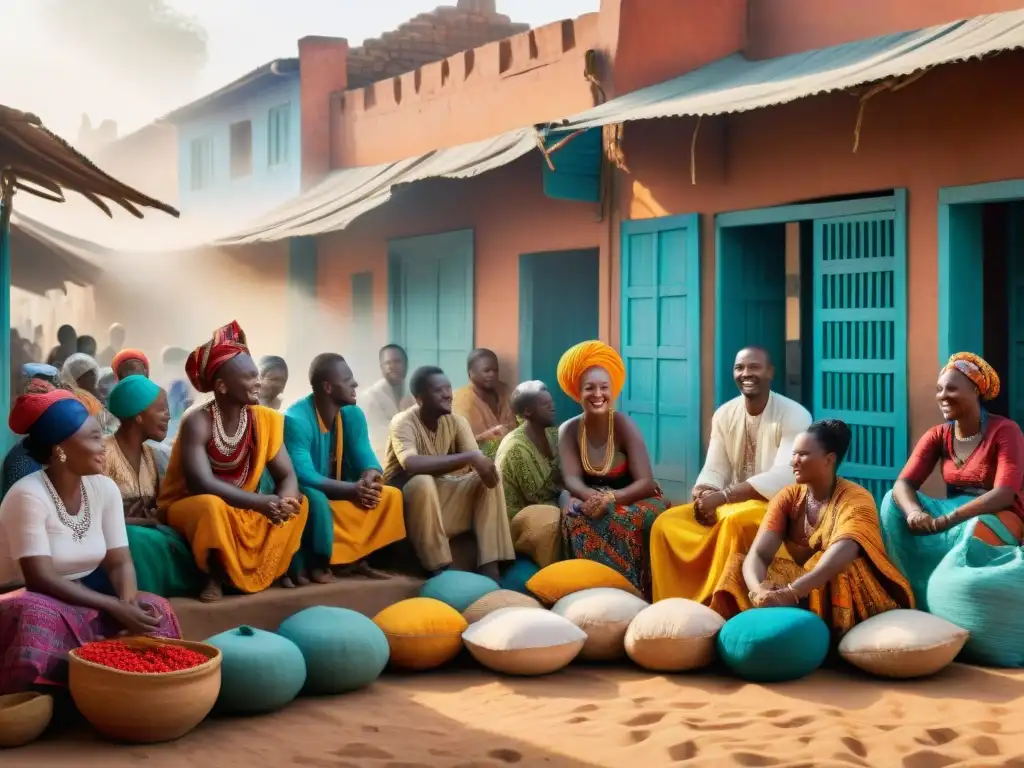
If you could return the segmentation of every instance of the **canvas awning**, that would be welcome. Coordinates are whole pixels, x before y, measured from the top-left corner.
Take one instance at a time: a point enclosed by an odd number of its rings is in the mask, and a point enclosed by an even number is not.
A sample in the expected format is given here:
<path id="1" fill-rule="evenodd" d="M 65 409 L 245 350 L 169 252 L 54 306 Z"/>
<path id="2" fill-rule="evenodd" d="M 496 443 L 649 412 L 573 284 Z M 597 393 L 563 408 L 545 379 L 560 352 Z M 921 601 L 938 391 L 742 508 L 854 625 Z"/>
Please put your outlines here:
<path id="1" fill-rule="evenodd" d="M 388 201 L 395 186 L 433 178 L 469 178 L 511 163 L 537 147 L 537 131 L 532 127 L 515 130 L 483 141 L 435 151 L 419 156 L 383 165 L 360 167 L 335 171 L 320 184 L 267 214 L 250 226 L 229 237 L 218 240 L 215 245 L 238 245 L 275 241 L 291 237 L 314 236 L 346 228 L 353 220 Z"/>
<path id="2" fill-rule="evenodd" d="M 96 282 L 103 270 L 100 265 L 107 252 L 93 243 L 73 238 L 26 217 L 13 214 L 11 226 L 11 285 L 42 296 L 50 289 L 63 289 L 68 282 L 80 285 L 88 285 Z"/>
<path id="3" fill-rule="evenodd" d="M 736 54 L 677 78 L 624 95 L 558 123 L 557 130 L 577 130 L 630 121 L 679 116 L 713 115 L 745 111 L 782 104 L 806 97 L 915 73 L 942 64 L 966 60 L 1024 46 L 1024 14 L 1024 10 L 981 16 L 967 20 L 911 32 L 868 39 L 824 49 L 754 62 Z"/>

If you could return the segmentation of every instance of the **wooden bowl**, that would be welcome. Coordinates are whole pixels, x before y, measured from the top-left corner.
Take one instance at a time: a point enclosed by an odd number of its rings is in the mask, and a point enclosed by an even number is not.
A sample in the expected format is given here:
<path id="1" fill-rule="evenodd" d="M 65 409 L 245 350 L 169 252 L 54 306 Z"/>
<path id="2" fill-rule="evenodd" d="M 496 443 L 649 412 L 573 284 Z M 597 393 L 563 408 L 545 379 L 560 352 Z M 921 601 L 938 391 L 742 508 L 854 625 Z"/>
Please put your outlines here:
<path id="1" fill-rule="evenodd" d="M 0 696 L 0 748 L 11 748 L 23 746 L 37 739 L 45 730 L 51 721 L 53 713 L 53 698 L 49 695 L 36 692 L 27 692 Z"/>
<path id="2" fill-rule="evenodd" d="M 120 640 L 133 647 L 149 647 L 169 644 L 187 648 L 206 655 L 209 661 L 191 669 L 166 673 L 141 673 L 121 671 L 81 659 L 76 649 L 69 653 L 69 688 L 76 707 L 98 732 L 114 740 L 133 743 L 153 743 L 173 740 L 185 735 L 201 723 L 213 708 L 220 691 L 222 654 L 216 647 L 198 642 L 142 637 L 133 637 Z"/>

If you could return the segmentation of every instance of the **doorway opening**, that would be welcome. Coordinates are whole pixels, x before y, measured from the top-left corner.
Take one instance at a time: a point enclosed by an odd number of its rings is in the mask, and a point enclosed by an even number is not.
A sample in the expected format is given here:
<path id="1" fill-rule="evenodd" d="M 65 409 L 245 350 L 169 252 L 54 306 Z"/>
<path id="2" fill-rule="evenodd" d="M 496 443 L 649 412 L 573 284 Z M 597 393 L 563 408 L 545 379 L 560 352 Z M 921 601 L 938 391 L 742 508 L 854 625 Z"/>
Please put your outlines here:
<path id="1" fill-rule="evenodd" d="M 579 406 L 562 392 L 556 381 L 557 364 L 565 350 L 579 342 L 597 338 L 599 333 L 599 252 L 597 248 L 578 250 L 522 254 L 519 263 L 519 380 L 542 380 L 551 392 L 555 403 L 557 423 L 561 423 L 579 413 Z"/>

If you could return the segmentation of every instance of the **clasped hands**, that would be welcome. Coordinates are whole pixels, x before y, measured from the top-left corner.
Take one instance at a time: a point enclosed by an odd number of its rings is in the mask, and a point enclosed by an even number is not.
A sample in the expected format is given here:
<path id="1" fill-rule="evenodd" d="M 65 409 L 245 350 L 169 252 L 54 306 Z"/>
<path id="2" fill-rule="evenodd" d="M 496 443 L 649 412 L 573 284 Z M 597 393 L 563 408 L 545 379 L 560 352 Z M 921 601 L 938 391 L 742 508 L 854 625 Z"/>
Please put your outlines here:
<path id="1" fill-rule="evenodd" d="M 570 498 L 566 509 L 571 509 L 575 506 L 583 516 L 593 520 L 600 519 L 606 512 L 607 506 L 616 502 L 616 498 L 613 491 L 607 490 L 598 490 L 584 501 L 576 498 Z"/>
<path id="2" fill-rule="evenodd" d="M 727 503 L 725 493 L 719 489 L 709 485 L 697 485 L 693 490 L 693 499 L 695 518 L 701 524 L 711 528 L 717 521 L 717 509 Z"/>
<path id="3" fill-rule="evenodd" d="M 376 508 L 380 503 L 383 484 L 382 474 L 374 469 L 365 471 L 355 485 L 353 502 L 362 509 L 369 510 Z"/>
<path id="4" fill-rule="evenodd" d="M 795 607 L 799 605 L 799 596 L 791 585 L 778 585 L 768 581 L 763 581 L 756 590 L 749 592 L 749 598 L 754 608 L 775 607 Z"/>
<path id="5" fill-rule="evenodd" d="M 918 535 L 930 535 L 943 532 L 957 525 L 959 521 L 951 515 L 944 515 L 936 518 L 919 509 L 910 512 L 906 516 L 907 525 L 911 532 Z"/>
<path id="6" fill-rule="evenodd" d="M 283 498 L 276 495 L 268 495 L 263 498 L 260 508 L 256 510 L 275 525 L 282 525 L 298 515 L 301 509 L 301 498 Z"/>

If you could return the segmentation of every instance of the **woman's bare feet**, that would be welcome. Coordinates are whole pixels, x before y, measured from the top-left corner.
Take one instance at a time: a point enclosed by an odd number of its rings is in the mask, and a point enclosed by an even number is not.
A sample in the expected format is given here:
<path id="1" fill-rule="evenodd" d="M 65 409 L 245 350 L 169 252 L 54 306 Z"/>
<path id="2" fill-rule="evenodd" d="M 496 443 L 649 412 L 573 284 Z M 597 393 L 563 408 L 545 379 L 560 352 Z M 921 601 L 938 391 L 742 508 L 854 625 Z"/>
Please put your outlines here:
<path id="1" fill-rule="evenodd" d="M 322 569 L 316 568 L 311 571 L 311 579 L 313 583 L 320 584 L 326 584 L 335 583 L 337 579 L 330 569 Z"/>
<path id="2" fill-rule="evenodd" d="M 210 579 L 200 593 L 198 598 L 200 602 L 207 603 L 212 603 L 220 601 L 223 597 L 223 588 L 220 582 Z"/>
<path id="3" fill-rule="evenodd" d="M 290 576 L 286 575 L 280 578 L 278 582 L 279 586 L 286 589 L 295 589 L 296 585 Z"/>

